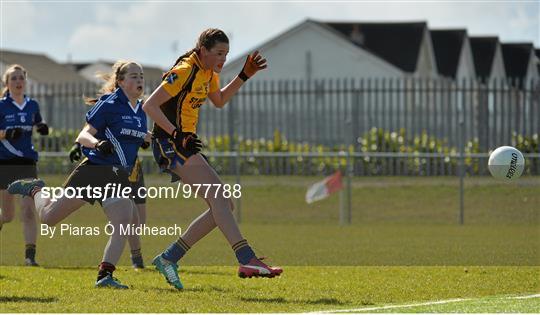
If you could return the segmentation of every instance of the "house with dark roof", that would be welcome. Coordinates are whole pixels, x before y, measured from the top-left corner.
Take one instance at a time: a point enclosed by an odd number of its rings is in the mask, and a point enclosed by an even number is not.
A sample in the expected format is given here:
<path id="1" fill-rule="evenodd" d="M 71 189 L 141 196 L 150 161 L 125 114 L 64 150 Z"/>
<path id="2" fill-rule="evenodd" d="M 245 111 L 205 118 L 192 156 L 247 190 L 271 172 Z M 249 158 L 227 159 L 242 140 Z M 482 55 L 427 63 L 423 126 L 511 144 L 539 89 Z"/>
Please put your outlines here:
<path id="1" fill-rule="evenodd" d="M 527 86 L 533 82 L 538 82 L 539 76 L 533 43 L 502 43 L 502 53 L 507 77 L 513 80 L 512 81 L 513 85 L 521 87 Z"/>
<path id="2" fill-rule="evenodd" d="M 87 62 L 75 62 L 77 63 L 71 62 L 69 62 L 64 64 L 64 65 L 70 67 L 74 70 L 78 72 L 84 68 L 85 68 L 92 64 L 93 63 Z"/>
<path id="3" fill-rule="evenodd" d="M 86 79 L 71 68 L 66 67 L 50 58 L 44 54 L 15 51 L 0 50 L 0 71 L 3 73 L 11 64 L 19 64 L 27 70 L 27 79 L 28 85 L 26 93 L 39 102 L 41 114 L 51 128 L 67 128 L 80 129 L 84 122 L 83 117 L 88 108 L 84 104 L 83 95 L 92 95 L 95 90 L 95 85 Z"/>
<path id="4" fill-rule="evenodd" d="M 501 80 L 506 78 L 506 73 L 502 55 L 501 44 L 498 37 L 469 37 L 477 78 L 483 82 L 487 82 L 493 79 L 496 80 Z"/>
<path id="5" fill-rule="evenodd" d="M 442 29 L 440 30 L 431 30 L 430 33 L 433 44 L 433 47 L 437 64 L 437 68 L 440 76 L 460 81 L 464 79 L 472 79 L 476 78 L 476 73 L 474 65 L 473 55 L 471 51 L 471 47 L 466 29 Z"/>
<path id="6" fill-rule="evenodd" d="M 44 54 L 5 50 L 0 50 L 0 72 L 3 73 L 11 64 L 19 64 L 25 68 L 28 72 L 28 81 L 30 85 L 35 83 L 40 84 L 58 83 L 62 84 L 67 83 L 87 83 L 88 81 L 82 76 L 72 69 L 67 68 L 53 60 Z"/>
<path id="7" fill-rule="evenodd" d="M 396 66 L 406 73 L 422 77 L 434 77 L 437 73 L 434 61 L 433 54 L 434 53 L 426 22 L 388 23 L 361 23 L 331 22 L 327 23 L 319 22 L 336 30 L 346 39 L 351 41 L 360 48 L 369 51 Z"/>
<path id="8" fill-rule="evenodd" d="M 408 76 L 429 77 L 436 77 L 438 73 L 429 32 L 425 22 L 397 23 L 320 22 L 308 19 L 277 36 L 255 47 L 248 52 L 258 50 L 268 59 L 268 69 L 257 75 L 256 79 L 262 80 L 267 79 L 277 80 L 294 79 L 367 78 L 395 78 Z M 244 63 L 247 53 L 227 63 L 221 74 L 222 78 L 232 78 L 240 71 Z"/>

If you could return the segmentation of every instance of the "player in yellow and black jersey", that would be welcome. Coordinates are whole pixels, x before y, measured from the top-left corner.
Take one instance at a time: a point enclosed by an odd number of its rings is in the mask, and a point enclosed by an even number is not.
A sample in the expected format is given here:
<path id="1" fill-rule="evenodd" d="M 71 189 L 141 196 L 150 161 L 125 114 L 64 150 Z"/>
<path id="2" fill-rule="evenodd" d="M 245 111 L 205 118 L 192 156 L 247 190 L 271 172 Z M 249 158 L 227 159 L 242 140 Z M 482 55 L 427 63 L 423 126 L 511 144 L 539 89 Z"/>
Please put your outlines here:
<path id="1" fill-rule="evenodd" d="M 193 52 L 188 56 L 180 60 L 179 64 L 165 74 L 161 87 L 172 97 L 161 106 L 161 109 L 170 122 L 175 124 L 182 132 L 196 133 L 198 119 L 199 113 L 199 109 L 207 99 L 209 93 L 214 93 L 219 90 L 219 75 L 211 70 L 205 70 L 203 69 L 197 53 Z M 158 138 L 168 138 L 169 134 L 160 127 L 159 124 L 154 124 L 154 136 Z"/>
<path id="2" fill-rule="evenodd" d="M 223 107 L 247 80 L 261 70 L 266 68 L 266 60 L 256 51 L 247 57 L 242 72 L 222 89 L 219 85 L 219 76 L 229 51 L 229 41 L 224 32 L 218 29 L 209 29 L 202 32 L 194 49 L 179 57 L 170 71 L 165 75 L 162 83 L 147 100 L 143 107 L 146 113 L 155 121 L 153 133 L 154 137 L 152 145 L 155 159 L 163 171 L 180 177 L 185 184 L 211 185 L 209 190 L 198 194 L 209 204 L 209 209 L 193 221 L 182 235 L 162 253 L 154 258 L 153 263 L 171 285 L 179 289 L 183 287 L 178 275 L 177 263 L 193 245 L 218 226 L 233 249 L 240 265 L 238 272 L 240 277 L 278 277 L 282 272 L 281 268 L 268 266 L 256 257 L 254 252 L 242 235 L 232 214 L 232 202 L 219 190 L 223 183 L 215 171 L 200 153 L 202 145 L 196 134 L 200 106 L 209 98 L 215 107 Z"/>

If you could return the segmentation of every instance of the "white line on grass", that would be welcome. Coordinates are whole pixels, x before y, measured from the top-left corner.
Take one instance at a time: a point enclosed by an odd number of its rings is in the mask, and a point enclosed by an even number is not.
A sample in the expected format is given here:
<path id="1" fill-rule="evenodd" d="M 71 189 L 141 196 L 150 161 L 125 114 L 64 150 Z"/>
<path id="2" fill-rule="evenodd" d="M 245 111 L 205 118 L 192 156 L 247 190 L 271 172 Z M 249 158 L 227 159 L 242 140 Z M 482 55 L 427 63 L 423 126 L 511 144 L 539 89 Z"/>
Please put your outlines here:
<path id="1" fill-rule="evenodd" d="M 392 305 L 382 306 L 378 307 L 360 308 L 352 309 L 338 310 L 334 310 L 315 312 L 313 313 L 337 313 L 348 312 L 369 311 L 386 309 L 401 308 L 406 308 L 411 307 L 422 306 L 442 304 L 452 303 L 471 300 L 472 299 L 461 299 L 456 299 L 444 300 L 438 301 L 434 301 L 419 303 L 412 304 Z"/>
<path id="2" fill-rule="evenodd" d="M 484 299 L 485 297 L 481 298 L 459 298 L 446 300 L 432 301 L 410 304 L 390 305 L 375 307 L 349 309 L 335 310 L 321 311 L 311 312 L 314 313 L 347 313 L 352 312 L 371 311 L 389 309 L 403 308 L 407 308 L 421 306 L 437 305 L 467 301 Z M 512 297 L 507 297 L 502 299 L 520 299 L 539 298 L 540 294 L 536 294 L 532 295 Z"/>
<path id="3" fill-rule="evenodd" d="M 512 297 L 507 298 L 509 299 L 525 299 L 536 298 L 540 298 L 540 294 L 533 294 L 535 295 L 522 296 Z"/>

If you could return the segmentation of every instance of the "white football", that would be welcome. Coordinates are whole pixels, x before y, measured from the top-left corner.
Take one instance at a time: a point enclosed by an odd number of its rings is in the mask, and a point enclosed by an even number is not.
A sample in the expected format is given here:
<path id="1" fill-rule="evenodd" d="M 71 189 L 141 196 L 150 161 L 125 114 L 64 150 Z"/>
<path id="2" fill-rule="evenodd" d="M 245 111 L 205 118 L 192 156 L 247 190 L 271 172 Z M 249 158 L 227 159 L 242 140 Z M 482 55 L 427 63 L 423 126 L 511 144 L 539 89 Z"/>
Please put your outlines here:
<path id="1" fill-rule="evenodd" d="M 513 147 L 509 146 L 503 146 L 498 148 L 492 152 L 489 158 L 488 164 L 488 168 L 492 176 L 498 179 L 509 181 L 513 181 L 520 177 L 523 171 L 525 162 L 523 155 L 520 151 Z"/>

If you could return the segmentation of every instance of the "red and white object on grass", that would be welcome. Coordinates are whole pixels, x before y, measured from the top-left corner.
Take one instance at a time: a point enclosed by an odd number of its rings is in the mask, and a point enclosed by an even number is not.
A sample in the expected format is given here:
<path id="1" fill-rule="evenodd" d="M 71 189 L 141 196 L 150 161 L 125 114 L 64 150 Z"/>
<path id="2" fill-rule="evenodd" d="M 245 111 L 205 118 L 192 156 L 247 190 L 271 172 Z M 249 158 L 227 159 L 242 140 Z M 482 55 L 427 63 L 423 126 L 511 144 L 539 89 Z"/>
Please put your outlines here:
<path id="1" fill-rule="evenodd" d="M 343 189 L 342 179 L 342 175 L 340 171 L 336 171 L 333 175 L 327 177 L 323 180 L 316 183 L 309 187 L 305 197 L 308 204 L 321 200 L 338 191 Z"/>

